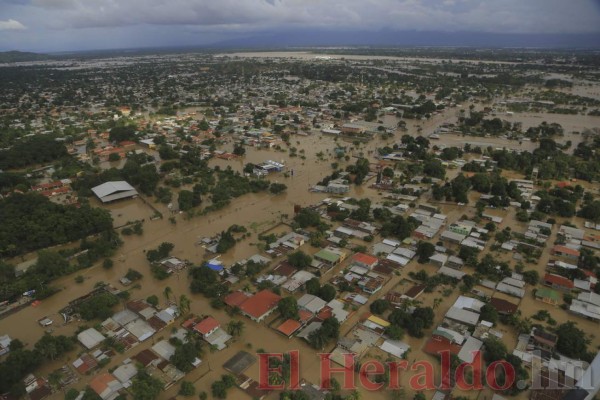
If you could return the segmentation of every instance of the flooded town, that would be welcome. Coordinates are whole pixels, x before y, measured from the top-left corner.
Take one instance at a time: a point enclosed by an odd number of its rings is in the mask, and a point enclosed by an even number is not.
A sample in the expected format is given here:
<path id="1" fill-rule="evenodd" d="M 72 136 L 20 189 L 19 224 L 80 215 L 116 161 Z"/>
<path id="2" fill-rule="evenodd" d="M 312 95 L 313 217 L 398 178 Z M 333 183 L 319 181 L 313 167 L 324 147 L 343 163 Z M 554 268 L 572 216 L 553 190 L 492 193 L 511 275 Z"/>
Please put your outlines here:
<path id="1" fill-rule="evenodd" d="M 600 391 L 600 286 L 597 277 L 600 272 L 600 56 L 597 52 L 564 50 L 372 49 L 347 47 L 275 51 L 153 52 L 68 55 L 38 59 L 16 58 L 0 65 L 0 398 L 91 400 L 218 399 L 478 399 L 589 400 Z"/>

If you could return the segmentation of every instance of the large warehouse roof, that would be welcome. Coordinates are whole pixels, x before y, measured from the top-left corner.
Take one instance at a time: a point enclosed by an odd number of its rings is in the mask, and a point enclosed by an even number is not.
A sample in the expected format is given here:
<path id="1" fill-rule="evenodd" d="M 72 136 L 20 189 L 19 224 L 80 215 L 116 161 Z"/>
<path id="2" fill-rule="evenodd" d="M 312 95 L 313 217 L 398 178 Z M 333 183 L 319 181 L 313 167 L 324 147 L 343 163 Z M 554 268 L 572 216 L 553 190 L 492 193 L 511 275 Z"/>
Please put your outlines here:
<path id="1" fill-rule="evenodd" d="M 132 197 L 138 195 L 138 192 L 130 184 L 125 181 L 113 181 L 111 182 L 107 182 L 93 188 L 91 189 L 97 197 L 103 202 L 108 202 L 124 198 Z"/>

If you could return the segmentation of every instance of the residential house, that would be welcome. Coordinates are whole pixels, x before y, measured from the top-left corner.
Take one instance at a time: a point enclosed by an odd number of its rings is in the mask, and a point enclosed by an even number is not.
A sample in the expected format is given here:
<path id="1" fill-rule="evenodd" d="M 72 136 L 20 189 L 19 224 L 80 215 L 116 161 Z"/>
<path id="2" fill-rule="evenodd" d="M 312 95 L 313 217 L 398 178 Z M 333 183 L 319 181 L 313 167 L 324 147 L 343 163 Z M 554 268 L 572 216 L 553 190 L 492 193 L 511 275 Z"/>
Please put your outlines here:
<path id="1" fill-rule="evenodd" d="M 0 336 L 0 356 L 7 354 L 10 350 L 10 344 L 12 340 L 9 335 L 3 335 L 5 336 Z"/>
<path id="2" fill-rule="evenodd" d="M 552 249 L 552 254 L 563 257 L 573 259 L 578 259 L 580 256 L 580 251 L 566 246 L 559 245 L 555 245 Z"/>
<path id="3" fill-rule="evenodd" d="M 103 400 L 112 400 L 116 399 L 119 395 L 119 391 L 123 389 L 121 382 L 113 375 L 109 373 L 104 373 L 94 377 L 89 384 L 90 388 Z"/>
<path id="4" fill-rule="evenodd" d="M 338 249 L 330 248 L 332 247 L 327 247 L 314 254 L 314 259 L 331 267 L 335 266 L 344 260 L 346 256 L 346 253 Z"/>
<path id="5" fill-rule="evenodd" d="M 248 298 L 242 302 L 239 306 L 241 313 L 245 315 L 256 322 L 260 322 L 272 313 L 276 308 L 282 297 L 270 291 L 265 289 Z"/>
<path id="6" fill-rule="evenodd" d="M 362 266 L 371 270 L 372 269 L 378 264 L 378 258 L 367 254 L 361 253 L 357 253 L 352 256 L 352 259 L 353 263 Z"/>
<path id="7" fill-rule="evenodd" d="M 574 287 L 574 282 L 569 279 L 560 275 L 548 273 L 543 278 L 544 285 L 560 290 L 565 291 L 571 291 Z"/>
<path id="8" fill-rule="evenodd" d="M 537 288 L 535 292 L 535 295 L 536 299 L 545 303 L 553 305 L 558 305 L 560 301 L 560 297 L 558 293 L 555 291 L 551 289 L 547 288 Z"/>
<path id="9" fill-rule="evenodd" d="M 209 316 L 205 318 L 194 326 L 193 330 L 197 332 L 204 338 L 206 338 L 219 329 L 220 325 L 219 321 L 214 318 Z"/>

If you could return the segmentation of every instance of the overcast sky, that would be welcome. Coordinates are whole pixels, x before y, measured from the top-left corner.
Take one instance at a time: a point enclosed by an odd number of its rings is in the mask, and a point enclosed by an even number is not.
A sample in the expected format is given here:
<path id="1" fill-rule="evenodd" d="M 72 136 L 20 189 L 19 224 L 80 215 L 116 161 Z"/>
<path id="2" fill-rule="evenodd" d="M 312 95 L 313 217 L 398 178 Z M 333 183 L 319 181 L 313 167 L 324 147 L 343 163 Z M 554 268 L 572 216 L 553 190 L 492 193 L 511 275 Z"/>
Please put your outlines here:
<path id="1" fill-rule="evenodd" d="M 546 33 L 563 34 L 600 32 L 600 0 L 0 0 L 0 50 L 55 51 L 180 45 L 201 45 L 268 32 L 304 31 L 311 30 L 402 31 L 406 30 L 450 32 L 463 31 L 498 33 Z"/>

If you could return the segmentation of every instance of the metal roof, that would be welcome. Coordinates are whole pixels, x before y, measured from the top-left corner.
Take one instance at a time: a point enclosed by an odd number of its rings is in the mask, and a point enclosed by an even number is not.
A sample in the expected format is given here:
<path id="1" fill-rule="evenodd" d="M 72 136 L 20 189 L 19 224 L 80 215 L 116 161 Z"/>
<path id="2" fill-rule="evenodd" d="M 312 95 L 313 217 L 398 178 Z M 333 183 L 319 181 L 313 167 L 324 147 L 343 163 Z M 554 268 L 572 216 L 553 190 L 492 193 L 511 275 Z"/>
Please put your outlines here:
<path id="1" fill-rule="evenodd" d="M 125 181 L 110 181 L 97 186 L 91 189 L 98 197 L 104 197 L 115 193 L 120 191 L 124 191 L 135 190 L 130 184 Z"/>

